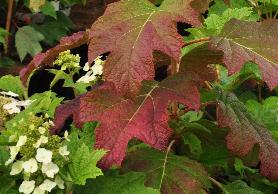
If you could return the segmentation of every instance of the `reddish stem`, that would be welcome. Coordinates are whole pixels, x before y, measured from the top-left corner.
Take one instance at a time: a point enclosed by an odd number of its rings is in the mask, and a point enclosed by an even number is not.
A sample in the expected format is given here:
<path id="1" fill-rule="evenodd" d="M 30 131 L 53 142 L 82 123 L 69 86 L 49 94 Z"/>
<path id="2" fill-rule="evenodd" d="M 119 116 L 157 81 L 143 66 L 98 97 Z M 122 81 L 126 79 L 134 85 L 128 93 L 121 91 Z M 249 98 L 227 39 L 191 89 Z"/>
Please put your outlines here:
<path id="1" fill-rule="evenodd" d="M 206 42 L 210 40 L 212 38 L 208 37 L 204 37 L 204 38 L 197 39 L 187 42 L 183 45 L 183 47 L 190 46 L 188 45 L 195 44 L 201 42 Z"/>

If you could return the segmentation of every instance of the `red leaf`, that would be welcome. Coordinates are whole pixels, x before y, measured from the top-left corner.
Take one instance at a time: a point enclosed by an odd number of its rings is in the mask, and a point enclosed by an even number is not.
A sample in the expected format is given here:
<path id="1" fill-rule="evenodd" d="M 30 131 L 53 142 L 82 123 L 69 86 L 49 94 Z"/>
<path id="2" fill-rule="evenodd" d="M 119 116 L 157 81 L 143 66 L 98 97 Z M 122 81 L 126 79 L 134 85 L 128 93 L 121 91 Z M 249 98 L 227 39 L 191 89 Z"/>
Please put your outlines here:
<path id="1" fill-rule="evenodd" d="M 222 50 L 224 53 L 224 57 L 223 62 L 228 68 L 230 73 L 232 74 L 239 71 L 245 63 L 251 61 L 258 64 L 261 70 L 263 78 L 268 85 L 271 89 L 275 88 L 278 84 L 278 37 L 278 21 L 274 20 L 268 20 L 264 22 L 253 22 L 241 21 L 233 19 L 225 25 L 224 29 L 218 37 L 212 38 L 211 43 L 211 47 L 218 50 Z"/>
<path id="2" fill-rule="evenodd" d="M 169 103 L 173 101 L 177 101 L 184 104 L 191 109 L 198 109 L 200 105 L 200 96 L 198 90 L 193 80 L 194 75 L 186 76 L 178 74 L 173 77 L 166 79 L 160 83 L 153 81 L 146 81 L 143 85 L 140 94 L 133 99 L 127 99 L 118 94 L 113 84 L 108 82 L 94 90 L 75 100 L 59 107 L 56 112 L 55 119 L 55 132 L 62 127 L 64 122 L 68 116 L 72 114 L 75 121 L 78 124 L 91 121 L 100 121 L 100 127 L 96 129 L 95 134 L 96 142 L 94 147 L 109 150 L 109 152 L 102 161 L 102 167 L 109 168 L 112 164 L 120 165 L 124 157 L 128 143 L 132 138 L 137 138 L 157 149 L 165 149 L 172 132 L 168 125 L 169 116 L 168 109 Z"/>
<path id="3" fill-rule="evenodd" d="M 32 72 L 34 70 L 39 67 L 47 65 L 51 66 L 53 62 L 60 52 L 74 48 L 75 48 L 87 43 L 87 33 L 83 31 L 79 32 L 74 34 L 70 36 L 61 38 L 60 42 L 61 43 L 56 46 L 43 53 L 40 53 L 36 55 L 33 59 L 28 65 L 28 66 L 22 69 L 20 73 L 20 75 L 21 79 L 24 84 L 27 82 L 29 76 Z"/>
<path id="4" fill-rule="evenodd" d="M 93 24 L 89 33 L 89 62 L 91 62 L 98 56 L 103 53 L 110 52 L 104 68 L 104 76 L 106 80 L 114 83 L 117 90 L 123 94 L 134 96 L 139 91 L 142 80 L 150 80 L 154 78 L 153 50 L 158 50 L 170 56 L 179 63 L 180 59 L 181 49 L 184 43 L 182 38 L 177 32 L 176 25 L 178 21 L 188 23 L 196 26 L 201 25 L 199 20 L 200 12 L 196 10 L 200 4 L 200 0 L 196 4 L 194 0 L 164 0 L 161 6 L 157 7 L 147 0 L 123 0 L 109 5 L 104 14 Z M 199 9 L 204 10 L 204 2 Z M 192 9 L 193 5 L 196 9 Z M 203 0 L 207 3 L 209 1 Z"/>
<path id="5" fill-rule="evenodd" d="M 259 158 L 261 162 L 260 169 L 262 175 L 267 177 L 272 180 L 278 180 L 278 146 L 272 138 L 267 129 L 261 124 L 253 118 L 247 111 L 243 103 L 240 102 L 234 94 L 230 93 L 225 93 L 220 91 L 218 108 L 217 109 L 217 116 L 218 122 L 221 127 L 229 127 L 230 130 L 226 138 L 227 142 L 227 147 L 235 154 L 241 157 L 246 156 L 253 148 L 258 143 L 260 147 Z"/>

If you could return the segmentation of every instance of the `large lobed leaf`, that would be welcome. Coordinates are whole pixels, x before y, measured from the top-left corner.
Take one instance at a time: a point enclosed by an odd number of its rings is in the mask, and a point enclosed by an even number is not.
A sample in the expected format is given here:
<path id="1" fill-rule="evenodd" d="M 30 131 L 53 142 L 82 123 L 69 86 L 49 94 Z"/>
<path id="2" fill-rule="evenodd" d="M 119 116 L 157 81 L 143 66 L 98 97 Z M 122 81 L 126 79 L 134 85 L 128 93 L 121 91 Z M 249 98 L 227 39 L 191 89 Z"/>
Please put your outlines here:
<path id="1" fill-rule="evenodd" d="M 148 81 L 144 82 L 140 94 L 133 99 L 126 99 L 117 93 L 112 82 L 107 82 L 88 93 L 79 97 L 74 100 L 59 107 L 56 112 L 55 118 L 55 127 L 54 132 L 58 132 L 58 129 L 62 128 L 65 120 L 72 115 L 76 124 L 81 124 L 90 121 L 100 121 L 100 126 L 95 131 L 95 137 L 96 139 L 95 148 L 109 150 L 109 151 L 102 162 L 102 166 L 107 168 L 114 164 L 120 165 L 124 157 L 128 142 L 133 138 L 137 138 L 157 149 L 165 149 L 168 144 L 168 140 L 172 132 L 168 125 L 169 116 L 168 109 L 169 104 L 173 101 L 177 101 L 184 104 L 190 109 L 198 109 L 200 105 L 200 96 L 196 85 L 189 75 L 177 74 L 176 76 L 166 79 L 160 83 L 153 81 Z"/>
<path id="2" fill-rule="evenodd" d="M 161 193 L 157 190 L 150 187 L 146 187 L 144 184 L 145 176 L 143 173 L 139 173 L 131 172 L 123 175 L 119 175 L 115 173 L 107 174 L 105 174 L 105 176 L 98 177 L 95 179 L 88 180 L 86 185 L 83 187 L 76 187 L 74 190 L 73 194 L 104 194 L 102 193 L 109 194 L 111 193 L 116 194 L 157 194 Z"/>
<path id="3" fill-rule="evenodd" d="M 230 130 L 226 138 L 227 142 L 227 147 L 235 154 L 241 157 L 245 156 L 252 151 L 255 145 L 258 144 L 260 147 L 259 153 L 260 165 L 260 173 L 265 176 L 272 180 L 278 180 L 278 146 L 272 138 L 267 129 L 250 115 L 247 110 L 243 103 L 240 102 L 234 94 L 230 93 L 226 93 L 219 90 L 218 104 L 217 113 L 217 118 L 218 122 L 221 127 L 229 127 Z"/>
<path id="4" fill-rule="evenodd" d="M 231 74 L 239 71 L 246 62 L 253 62 L 258 64 L 262 72 L 263 78 L 271 89 L 274 89 L 278 84 L 278 40 L 278 21 L 274 20 L 269 20 L 262 22 L 251 22 L 241 21 L 233 19 L 225 25 L 220 35 L 211 39 L 210 46 L 215 49 L 224 51 L 224 57 L 223 62 L 228 68 Z"/>
<path id="5" fill-rule="evenodd" d="M 124 167 L 130 170 L 146 173 L 147 177 L 145 184 L 161 191 L 162 194 L 174 193 L 179 194 L 186 194 L 207 193 L 206 191 L 210 185 L 210 180 L 209 182 L 208 175 L 203 166 L 196 162 L 185 157 L 175 155 L 171 153 L 167 152 L 166 154 L 162 152 L 148 148 L 140 148 L 132 151 L 128 154 L 124 164 Z"/>
<path id="6" fill-rule="evenodd" d="M 106 80 L 114 83 L 118 92 L 129 95 L 134 95 L 139 91 L 142 80 L 150 80 L 154 78 L 153 50 L 158 50 L 172 57 L 176 62 L 180 62 L 180 51 L 184 43 L 182 37 L 178 34 L 176 25 L 178 21 L 188 23 L 197 26 L 202 24 L 199 20 L 200 11 L 204 11 L 208 5 L 209 0 L 164 0 L 162 4 L 158 7 L 147 0 L 123 0 L 109 5 L 104 14 L 93 24 L 89 33 L 89 62 L 91 62 L 98 56 L 107 52 L 111 52 L 104 67 L 104 76 Z"/>
<path id="7" fill-rule="evenodd" d="M 53 62 L 60 52 L 74 48 L 78 47 L 84 44 L 86 44 L 87 40 L 87 33 L 83 31 L 81 31 L 79 32 L 67 37 L 63 37 L 60 41 L 60 42 L 61 43 L 54 47 L 43 53 L 40 53 L 36 55 L 33 59 L 28 65 L 28 66 L 22 69 L 20 73 L 21 80 L 22 80 L 24 84 L 27 82 L 29 76 L 35 69 L 40 67 L 41 66 L 51 66 Z"/>

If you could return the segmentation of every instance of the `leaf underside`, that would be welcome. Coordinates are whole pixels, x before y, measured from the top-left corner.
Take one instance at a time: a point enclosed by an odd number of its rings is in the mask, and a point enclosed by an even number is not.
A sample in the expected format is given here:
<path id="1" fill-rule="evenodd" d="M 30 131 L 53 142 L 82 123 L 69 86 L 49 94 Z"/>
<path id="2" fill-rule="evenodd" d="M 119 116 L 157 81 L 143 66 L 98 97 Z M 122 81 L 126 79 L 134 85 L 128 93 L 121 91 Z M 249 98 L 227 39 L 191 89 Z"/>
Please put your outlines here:
<path id="1" fill-rule="evenodd" d="M 244 157 L 253 150 L 254 147 L 257 143 L 260 147 L 259 153 L 260 165 L 260 173 L 265 176 L 272 180 L 278 180 L 278 146 L 272 138 L 267 129 L 250 115 L 247 110 L 243 103 L 240 102 L 234 94 L 230 93 L 225 93 L 220 91 L 219 96 L 217 112 L 217 118 L 218 122 L 221 127 L 229 127 L 230 131 L 226 137 L 228 149 L 240 157 Z"/>

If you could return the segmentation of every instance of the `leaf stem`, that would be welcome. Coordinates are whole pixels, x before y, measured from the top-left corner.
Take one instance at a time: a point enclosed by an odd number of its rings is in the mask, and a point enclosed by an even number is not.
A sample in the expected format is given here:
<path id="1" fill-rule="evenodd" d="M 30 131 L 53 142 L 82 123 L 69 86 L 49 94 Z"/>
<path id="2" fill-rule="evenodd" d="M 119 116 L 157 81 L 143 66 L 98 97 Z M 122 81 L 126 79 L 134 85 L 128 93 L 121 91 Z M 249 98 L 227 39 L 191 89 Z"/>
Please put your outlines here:
<path id="1" fill-rule="evenodd" d="M 206 42 L 210 40 L 212 38 L 208 37 L 204 37 L 202 38 L 201 38 L 189 41 L 189 42 L 184 43 L 183 47 L 184 47 L 194 44 L 201 42 Z"/>
<path id="2" fill-rule="evenodd" d="M 209 176 L 210 177 L 208 177 L 211 182 L 212 182 L 218 187 L 226 194 L 229 194 L 227 190 L 222 186 L 222 184 L 213 178 Z"/>

